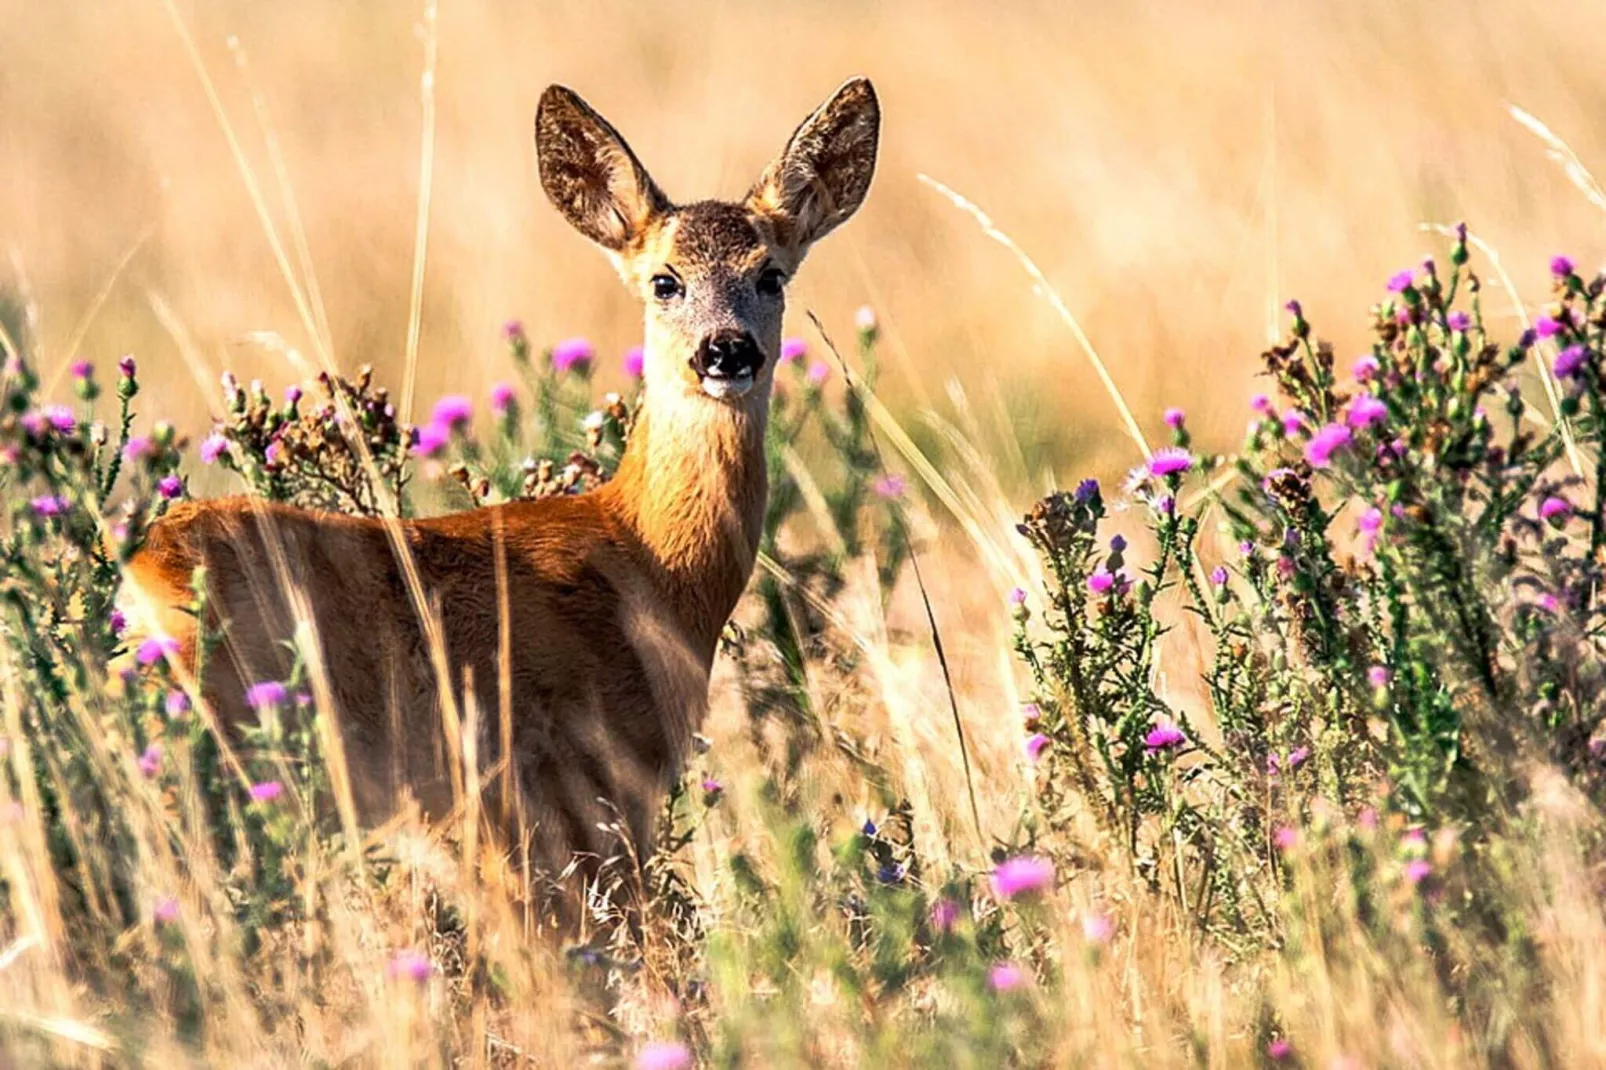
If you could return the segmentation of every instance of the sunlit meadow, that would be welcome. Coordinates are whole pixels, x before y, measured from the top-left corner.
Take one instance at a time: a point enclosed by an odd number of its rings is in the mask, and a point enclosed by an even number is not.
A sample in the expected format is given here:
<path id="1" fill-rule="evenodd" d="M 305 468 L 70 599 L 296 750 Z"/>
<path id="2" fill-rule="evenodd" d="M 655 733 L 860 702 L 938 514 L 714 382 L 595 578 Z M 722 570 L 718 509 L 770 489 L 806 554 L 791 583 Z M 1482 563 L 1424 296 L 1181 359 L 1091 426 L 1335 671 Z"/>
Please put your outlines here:
<path id="1" fill-rule="evenodd" d="M 555 5 L 0 4 L 11 34 L 0 70 L 0 488 L 0 1063 L 20 1065 L 925 1066 L 1572 1066 L 1606 1062 L 1606 913 L 1600 904 L 1606 450 L 1606 206 L 1597 5 L 1231 4 L 1194 12 L 1087 5 Z M 358 828 L 316 665 L 251 689 L 260 727 L 222 742 L 160 641 L 127 635 L 112 602 L 123 562 L 170 503 L 229 491 L 346 512 L 427 514 L 586 489 L 609 476 L 638 407 L 639 316 L 600 259 L 560 226 L 535 181 L 528 112 L 547 81 L 572 83 L 609 114 L 673 194 L 738 193 L 807 106 L 851 72 L 874 76 L 887 108 L 881 171 L 864 213 L 814 255 L 795 288 L 768 449 L 772 494 L 760 565 L 720 653 L 709 718 L 662 813 L 657 856 L 611 876 L 649 892 L 640 918 L 622 918 L 603 888 L 580 933 L 544 936 L 526 874 L 471 800 L 447 821 Z"/>

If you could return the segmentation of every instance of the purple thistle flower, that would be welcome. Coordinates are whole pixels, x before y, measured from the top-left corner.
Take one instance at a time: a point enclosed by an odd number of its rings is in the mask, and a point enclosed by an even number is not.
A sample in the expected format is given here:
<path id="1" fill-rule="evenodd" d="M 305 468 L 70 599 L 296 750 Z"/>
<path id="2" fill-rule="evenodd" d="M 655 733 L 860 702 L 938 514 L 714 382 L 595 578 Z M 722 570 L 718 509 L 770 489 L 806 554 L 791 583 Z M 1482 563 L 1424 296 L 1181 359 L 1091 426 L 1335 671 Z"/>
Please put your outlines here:
<path id="1" fill-rule="evenodd" d="M 1298 845 L 1299 839 L 1299 831 L 1291 826 L 1283 825 L 1275 829 L 1273 836 L 1273 843 L 1281 851 L 1289 851 Z"/>
<path id="2" fill-rule="evenodd" d="M 1564 255 L 1556 255 L 1550 262 L 1550 270 L 1553 275 L 1559 278 L 1565 278 L 1573 275 L 1575 265 L 1571 259 Z"/>
<path id="3" fill-rule="evenodd" d="M 1193 458 L 1188 451 L 1179 447 L 1164 447 L 1155 451 L 1148 462 L 1150 476 L 1163 477 L 1186 472 L 1193 466 Z"/>
<path id="4" fill-rule="evenodd" d="M 433 972 L 434 967 L 426 953 L 412 949 L 403 949 L 393 955 L 386 967 L 386 974 L 390 979 L 410 981 L 417 984 L 422 984 L 428 981 Z"/>
<path id="5" fill-rule="evenodd" d="M 148 779 L 156 776 L 160 772 L 163 752 L 161 745 L 154 742 L 147 746 L 137 760 L 137 765 L 142 775 Z"/>
<path id="6" fill-rule="evenodd" d="M 644 348 L 640 346 L 634 346 L 627 351 L 623 358 L 623 366 L 626 374 L 633 378 L 639 379 L 643 377 L 645 359 Z"/>
<path id="7" fill-rule="evenodd" d="M 1374 534 L 1382 527 L 1383 515 L 1377 507 L 1371 507 L 1360 515 L 1357 520 L 1357 524 L 1360 531 L 1370 534 Z"/>
<path id="8" fill-rule="evenodd" d="M 72 377 L 81 381 L 90 379 L 93 375 L 93 367 L 92 363 L 86 360 L 78 360 L 73 362 L 70 369 Z"/>
<path id="9" fill-rule="evenodd" d="M 118 367 L 120 372 L 123 377 L 131 379 L 135 377 L 137 369 L 135 358 L 131 355 L 125 355 L 118 360 Z"/>
<path id="10" fill-rule="evenodd" d="M 521 341 L 525 338 L 525 331 L 522 322 L 517 319 L 510 319 L 503 324 L 502 333 L 504 340 L 511 344 Z"/>
<path id="11" fill-rule="evenodd" d="M 170 925 L 177 921 L 180 911 L 179 903 L 176 898 L 169 896 L 163 896 L 157 898 L 153 904 L 152 915 L 154 921 L 159 925 Z"/>
<path id="12" fill-rule="evenodd" d="M 1278 1062 L 1286 1060 L 1291 1056 L 1293 1049 L 1291 1042 L 1284 1038 L 1277 1038 L 1268 1043 L 1266 1051 L 1267 1056 L 1270 1060 Z"/>
<path id="13" fill-rule="evenodd" d="M 1574 344 L 1561 350 L 1554 361 L 1553 368 L 1554 374 L 1561 379 L 1571 378 L 1578 375 L 1587 366 L 1589 355 L 1588 351 L 1582 344 Z"/>
<path id="14" fill-rule="evenodd" d="M 1296 299 L 1286 302 L 1284 308 L 1288 312 L 1297 320 L 1303 319 L 1303 314 L 1301 302 Z"/>
<path id="15" fill-rule="evenodd" d="M 493 412 L 499 415 L 506 415 L 513 406 L 516 399 L 515 387 L 506 382 L 497 382 L 491 388 L 489 398 L 490 406 Z"/>
<path id="16" fill-rule="evenodd" d="M 1458 332 L 1465 332 L 1471 328 L 1471 318 L 1467 312 L 1460 310 L 1456 310 L 1447 316 L 1447 324 L 1450 330 Z"/>
<path id="17" fill-rule="evenodd" d="M 1163 417 L 1165 424 L 1174 430 L 1179 430 L 1183 427 L 1185 420 L 1185 412 L 1180 408 L 1173 407 L 1165 410 Z"/>
<path id="18" fill-rule="evenodd" d="M 993 965 L 988 971 L 988 984 L 994 991 L 1002 993 L 1018 989 L 1026 983 L 1026 976 L 1021 967 L 1012 962 L 1000 962 Z"/>
<path id="19" fill-rule="evenodd" d="M 432 410 L 431 422 L 438 427 L 452 432 L 461 431 L 471 423 L 473 416 L 473 405 L 470 399 L 460 394 L 450 394 L 442 397 L 437 401 Z"/>
<path id="20" fill-rule="evenodd" d="M 1411 268 L 1396 273 L 1388 279 L 1387 290 L 1392 293 L 1402 294 L 1412 288 L 1414 280 L 1414 272 Z"/>
<path id="21" fill-rule="evenodd" d="M 168 500 L 174 500 L 182 496 L 184 492 L 184 485 L 182 480 L 179 476 L 170 474 L 164 477 L 158 482 L 157 489 L 162 498 Z"/>
<path id="22" fill-rule="evenodd" d="M 1115 586 L 1116 580 L 1115 575 L 1101 567 L 1087 578 L 1087 586 L 1090 592 L 1101 595 L 1107 593 Z"/>
<path id="23" fill-rule="evenodd" d="M 287 701 L 289 693 L 283 683 L 276 681 L 265 681 L 256 683 L 247 688 L 244 696 L 247 705 L 255 711 L 283 706 Z"/>
<path id="24" fill-rule="evenodd" d="M 127 627 L 127 618 L 123 611 L 114 607 L 109 614 L 108 622 L 112 635 L 120 637 Z"/>
<path id="25" fill-rule="evenodd" d="M 716 796 L 724 792 L 723 784 L 716 778 L 712 777 L 705 777 L 701 783 L 701 787 L 706 796 Z"/>
<path id="26" fill-rule="evenodd" d="M 1118 533 L 1111 537 L 1109 544 L 1110 550 L 1114 553 L 1123 553 L 1128 545 L 1127 540 Z"/>
<path id="27" fill-rule="evenodd" d="M 944 897 L 933 903 L 930 909 L 930 919 L 932 927 L 940 932 L 946 933 L 951 931 L 957 922 L 960 915 L 960 906 L 950 898 Z"/>
<path id="28" fill-rule="evenodd" d="M 164 704 L 165 713 L 170 718 L 178 718 L 183 716 L 191 710 L 191 703 L 189 697 L 184 691 L 175 689 L 168 692 Z"/>
<path id="29" fill-rule="evenodd" d="M 561 341 L 552 347 L 551 360 L 554 370 L 560 373 L 572 371 L 582 374 L 588 371 L 595 354 L 594 349 L 589 341 L 579 336 Z"/>
<path id="30" fill-rule="evenodd" d="M 1547 339 L 1554 337 L 1561 332 L 1563 326 L 1558 320 L 1547 315 L 1542 315 L 1535 321 L 1534 330 L 1538 338 Z"/>
<path id="31" fill-rule="evenodd" d="M 1041 710 L 1038 704 L 1034 702 L 1027 702 L 1022 704 L 1021 711 L 1022 717 L 1026 727 L 1031 728 L 1038 724 L 1041 716 Z"/>
<path id="32" fill-rule="evenodd" d="M 1433 866 L 1425 859 L 1413 859 L 1405 863 L 1403 874 L 1407 882 L 1414 886 L 1419 885 L 1431 875 Z"/>
<path id="33" fill-rule="evenodd" d="M 904 493 L 906 488 L 905 480 L 901 476 L 894 474 L 884 474 L 875 480 L 872 486 L 873 492 L 879 497 L 886 499 L 893 499 L 901 497 Z"/>
<path id="34" fill-rule="evenodd" d="M 249 789 L 249 794 L 252 801 L 259 803 L 270 803 L 278 799 L 282 795 L 283 787 L 279 781 L 266 781 L 252 784 Z"/>
<path id="35" fill-rule="evenodd" d="M 1373 688 L 1380 689 L 1388 687 L 1391 681 L 1392 675 L 1387 667 L 1380 665 L 1373 665 L 1368 670 L 1367 675 L 1368 681 Z"/>
<path id="36" fill-rule="evenodd" d="M 1253 411 L 1263 415 L 1268 413 L 1271 408 L 1271 399 L 1264 393 L 1252 395 L 1250 402 L 1250 406 Z"/>
<path id="37" fill-rule="evenodd" d="M 29 410 L 18 419 L 27 434 L 34 438 L 42 438 L 45 434 L 48 426 L 48 422 L 42 411 L 37 410 Z"/>
<path id="38" fill-rule="evenodd" d="M 1024 588 L 1016 587 L 1011 590 L 1008 597 L 1009 603 L 1014 606 L 1020 606 L 1025 604 L 1028 598 L 1028 594 Z"/>
<path id="39" fill-rule="evenodd" d="M 77 422 L 70 408 L 60 404 L 44 406 L 42 413 L 56 432 L 63 434 L 69 434 L 76 430 Z"/>
<path id="40" fill-rule="evenodd" d="M 134 463 L 151 454 L 154 447 L 151 439 L 146 436 L 133 436 L 125 444 L 122 455 L 125 462 Z"/>
<path id="41" fill-rule="evenodd" d="M 1380 370 L 1380 364 L 1375 356 L 1368 354 L 1357 358 L 1352 367 L 1353 376 L 1359 382 L 1370 382 Z"/>
<path id="42" fill-rule="evenodd" d="M 199 455 L 203 463 L 210 465 L 215 462 L 228 451 L 229 441 L 224 435 L 215 432 L 202 441 L 199 448 Z"/>
<path id="43" fill-rule="evenodd" d="M 1088 478 L 1079 482 L 1073 493 L 1074 500 L 1080 504 L 1085 504 L 1099 495 L 1100 488 L 1097 479 Z"/>
<path id="44" fill-rule="evenodd" d="M 1114 920 L 1108 914 L 1098 911 L 1089 911 L 1083 915 L 1081 923 L 1083 937 L 1086 942 L 1096 945 L 1105 945 L 1113 936 L 1116 928 Z"/>
<path id="45" fill-rule="evenodd" d="M 1153 728 L 1144 738 L 1144 745 L 1149 752 L 1154 753 L 1178 747 L 1186 743 L 1187 737 L 1177 726 L 1169 724 L 1160 724 Z"/>
<path id="46" fill-rule="evenodd" d="M 1302 432 L 1305 426 L 1305 415 L 1297 409 L 1290 409 L 1284 413 L 1281 419 L 1281 423 L 1284 434 L 1291 437 Z"/>
<path id="47" fill-rule="evenodd" d="M 991 874 L 990 883 L 994 895 L 1001 899 L 1008 900 L 1037 893 L 1052 885 L 1055 873 L 1053 864 L 1048 858 L 1026 855 L 1011 857 L 999 864 Z"/>
<path id="48" fill-rule="evenodd" d="M 293 407 L 298 404 L 304 395 L 302 388 L 297 384 L 292 384 L 287 386 L 284 392 L 284 397 L 287 405 Z"/>
<path id="49" fill-rule="evenodd" d="M 690 1049 L 684 1044 L 677 1041 L 652 1041 L 644 1045 L 638 1053 L 635 1062 L 635 1070 L 685 1070 L 692 1066 L 693 1059 Z"/>
<path id="50" fill-rule="evenodd" d="M 38 517 L 50 517 L 59 516 L 67 512 L 70 508 L 70 504 L 65 497 L 57 495 L 44 495 L 32 499 L 29 504 L 32 512 Z"/>
<path id="51" fill-rule="evenodd" d="M 803 339 L 795 337 L 789 337 L 782 340 L 780 351 L 780 361 L 788 363 L 794 363 L 802 360 L 807 353 L 807 344 Z"/>
<path id="52" fill-rule="evenodd" d="M 450 443 L 450 430 L 433 423 L 414 428 L 412 451 L 418 457 L 435 457 Z"/>
<path id="53" fill-rule="evenodd" d="M 1346 416 L 1346 421 L 1350 428 L 1358 430 L 1387 419 L 1388 411 L 1386 404 L 1369 394 L 1361 393 L 1350 402 Z"/>
<path id="54" fill-rule="evenodd" d="M 825 362 L 816 360 L 809 365 L 806 374 L 808 381 L 815 386 L 823 385 L 828 379 L 830 375 L 830 368 Z"/>
<path id="55" fill-rule="evenodd" d="M 1329 465 L 1334 454 L 1345 449 L 1351 444 L 1353 436 L 1349 428 L 1339 424 L 1328 424 L 1315 433 L 1307 445 L 1305 453 L 1307 461 L 1314 467 L 1323 468 Z"/>
<path id="56" fill-rule="evenodd" d="M 1241 555 L 1246 557 L 1251 556 L 1256 552 L 1256 544 L 1250 540 L 1245 540 L 1239 544 L 1238 548 Z"/>
<path id="57" fill-rule="evenodd" d="M 1042 733 L 1034 733 L 1025 741 L 1025 750 L 1028 757 L 1034 763 L 1040 760 L 1043 750 L 1050 745 L 1050 738 Z"/>
<path id="58" fill-rule="evenodd" d="M 1209 578 L 1212 584 L 1219 587 L 1225 585 L 1228 581 L 1229 575 L 1225 567 L 1217 565 L 1211 572 Z"/>
<path id="59" fill-rule="evenodd" d="M 1310 752 L 1308 747 L 1301 746 L 1288 753 L 1285 764 L 1287 769 L 1292 770 L 1297 768 L 1309 758 Z"/>
<path id="60" fill-rule="evenodd" d="M 1544 499 L 1539 507 L 1539 515 L 1542 520 L 1551 524 L 1556 527 L 1562 526 L 1571 515 L 1573 511 L 1571 504 L 1564 498 L 1557 496 L 1551 496 Z"/>
<path id="61" fill-rule="evenodd" d="M 153 636 L 144 640 L 136 650 L 136 660 L 141 666 L 150 667 L 176 655 L 179 649 L 178 640 L 165 636 Z"/>

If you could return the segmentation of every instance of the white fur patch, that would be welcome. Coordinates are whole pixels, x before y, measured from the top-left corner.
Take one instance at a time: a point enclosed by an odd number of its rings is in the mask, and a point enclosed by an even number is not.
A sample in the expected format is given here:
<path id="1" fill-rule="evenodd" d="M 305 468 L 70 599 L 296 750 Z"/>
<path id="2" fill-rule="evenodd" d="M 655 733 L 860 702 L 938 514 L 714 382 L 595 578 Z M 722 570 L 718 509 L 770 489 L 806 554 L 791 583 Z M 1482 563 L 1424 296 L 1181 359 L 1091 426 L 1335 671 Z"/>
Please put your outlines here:
<path id="1" fill-rule="evenodd" d="M 723 399 L 732 397 L 739 398 L 749 393 L 754 386 L 755 380 L 751 374 L 730 378 L 706 376 L 701 378 L 701 385 L 708 395 L 716 399 Z"/>

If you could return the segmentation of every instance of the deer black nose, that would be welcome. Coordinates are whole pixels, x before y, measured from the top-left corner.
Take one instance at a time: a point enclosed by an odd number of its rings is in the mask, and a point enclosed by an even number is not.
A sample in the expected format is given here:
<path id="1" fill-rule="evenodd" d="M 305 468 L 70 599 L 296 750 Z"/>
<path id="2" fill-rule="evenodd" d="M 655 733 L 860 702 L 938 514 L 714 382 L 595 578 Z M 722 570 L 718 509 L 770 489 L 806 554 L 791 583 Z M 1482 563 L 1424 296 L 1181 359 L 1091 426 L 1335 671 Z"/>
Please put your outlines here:
<path id="1" fill-rule="evenodd" d="M 697 353 L 695 363 L 698 375 L 732 379 L 755 376 L 765 360 L 762 351 L 751 335 L 744 331 L 731 330 L 715 333 L 704 340 Z"/>

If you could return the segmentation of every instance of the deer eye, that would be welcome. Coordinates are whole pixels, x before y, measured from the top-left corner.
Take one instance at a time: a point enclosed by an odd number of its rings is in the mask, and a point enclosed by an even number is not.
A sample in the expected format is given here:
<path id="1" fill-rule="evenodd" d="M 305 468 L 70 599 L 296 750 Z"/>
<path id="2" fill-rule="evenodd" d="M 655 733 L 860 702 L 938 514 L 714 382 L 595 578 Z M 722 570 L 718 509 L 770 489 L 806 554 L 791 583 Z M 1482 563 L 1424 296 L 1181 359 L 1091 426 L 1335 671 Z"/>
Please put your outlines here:
<path id="1" fill-rule="evenodd" d="M 786 278 L 784 272 L 774 267 L 763 270 L 756 283 L 756 290 L 760 295 L 769 296 L 779 296 L 782 292 Z"/>
<path id="2" fill-rule="evenodd" d="M 673 275 L 666 273 L 661 273 L 653 276 L 651 280 L 654 296 L 659 300 L 667 301 L 683 294 L 683 287 L 681 281 Z"/>

